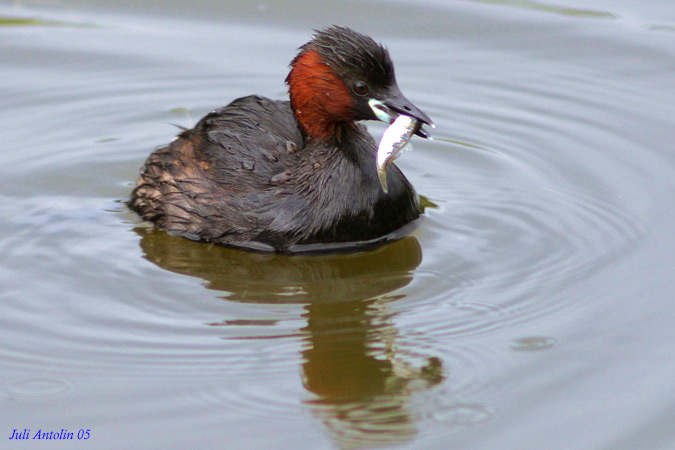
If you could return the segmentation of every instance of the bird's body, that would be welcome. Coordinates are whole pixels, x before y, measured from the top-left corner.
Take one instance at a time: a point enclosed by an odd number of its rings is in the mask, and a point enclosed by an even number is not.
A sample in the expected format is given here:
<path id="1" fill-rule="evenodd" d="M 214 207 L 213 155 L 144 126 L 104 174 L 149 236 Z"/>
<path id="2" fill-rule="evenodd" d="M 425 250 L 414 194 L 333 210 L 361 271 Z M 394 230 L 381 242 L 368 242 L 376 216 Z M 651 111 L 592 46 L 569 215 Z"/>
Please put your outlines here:
<path id="1" fill-rule="evenodd" d="M 257 96 L 243 97 L 205 116 L 195 127 L 180 134 L 172 143 L 153 152 L 146 161 L 129 203 L 143 218 L 170 232 L 190 239 L 265 251 L 288 252 L 315 244 L 333 244 L 372 241 L 392 233 L 419 217 L 419 201 L 414 189 L 394 164 L 387 168 L 388 192 L 382 191 L 375 164 L 376 144 L 363 126 L 356 123 L 362 114 L 348 85 L 320 52 L 320 35 L 304 47 L 294 61 L 287 81 L 291 92 L 291 101 L 276 101 Z M 339 36 L 352 30 L 334 27 L 326 31 Z M 391 66 L 391 80 L 381 80 L 383 89 L 394 80 Z M 358 39 L 371 39 L 356 33 Z M 370 89 L 378 89 L 371 80 Z M 357 73 L 358 81 L 366 76 Z"/>

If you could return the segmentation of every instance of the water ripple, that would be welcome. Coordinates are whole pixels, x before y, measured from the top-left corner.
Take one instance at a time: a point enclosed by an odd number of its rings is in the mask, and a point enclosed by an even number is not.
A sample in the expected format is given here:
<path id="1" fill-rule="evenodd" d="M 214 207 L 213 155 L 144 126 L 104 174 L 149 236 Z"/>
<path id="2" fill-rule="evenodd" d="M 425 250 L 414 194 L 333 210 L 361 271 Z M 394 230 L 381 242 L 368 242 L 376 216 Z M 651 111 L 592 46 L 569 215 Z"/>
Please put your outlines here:
<path id="1" fill-rule="evenodd" d="M 422 325 L 425 331 L 467 335 L 486 332 L 504 326 L 514 320 L 528 320 L 549 313 L 562 305 L 560 301 L 566 286 L 587 278 L 635 249 L 643 231 L 638 219 L 621 207 L 584 190 L 575 189 L 552 191 L 535 187 L 519 190 L 503 187 L 498 192 L 489 186 L 480 186 L 470 194 L 465 192 L 461 202 L 457 201 L 452 207 L 453 221 L 440 223 L 433 214 L 426 225 L 433 230 L 441 227 L 450 229 L 455 241 L 444 247 L 444 255 L 432 256 L 446 261 L 444 268 L 421 266 L 412 284 L 413 288 L 423 285 L 426 301 L 415 307 L 425 309 L 426 304 L 435 309 L 440 304 L 451 305 L 453 315 L 448 322 L 438 321 Z M 548 293 L 549 298 L 543 299 L 541 293 Z M 495 299 L 488 303 L 479 299 Z"/>
<path id="2" fill-rule="evenodd" d="M 7 396 L 14 397 L 32 398 L 41 397 L 50 397 L 64 394 L 72 389 L 72 383 L 66 380 L 45 378 L 33 378 L 10 382 L 4 385 L 2 389 Z"/>

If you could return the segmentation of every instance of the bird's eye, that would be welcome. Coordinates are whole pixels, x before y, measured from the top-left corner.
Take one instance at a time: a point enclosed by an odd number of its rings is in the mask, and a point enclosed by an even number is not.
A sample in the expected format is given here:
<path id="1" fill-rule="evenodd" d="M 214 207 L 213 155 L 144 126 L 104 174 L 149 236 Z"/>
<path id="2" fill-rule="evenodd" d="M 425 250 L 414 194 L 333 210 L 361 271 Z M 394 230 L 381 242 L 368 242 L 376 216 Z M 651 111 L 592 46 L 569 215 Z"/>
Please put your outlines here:
<path id="1" fill-rule="evenodd" d="M 368 94 L 369 92 L 369 88 L 367 84 L 365 82 L 361 81 L 357 81 L 353 84 L 352 89 L 354 93 L 360 96 L 364 96 Z"/>

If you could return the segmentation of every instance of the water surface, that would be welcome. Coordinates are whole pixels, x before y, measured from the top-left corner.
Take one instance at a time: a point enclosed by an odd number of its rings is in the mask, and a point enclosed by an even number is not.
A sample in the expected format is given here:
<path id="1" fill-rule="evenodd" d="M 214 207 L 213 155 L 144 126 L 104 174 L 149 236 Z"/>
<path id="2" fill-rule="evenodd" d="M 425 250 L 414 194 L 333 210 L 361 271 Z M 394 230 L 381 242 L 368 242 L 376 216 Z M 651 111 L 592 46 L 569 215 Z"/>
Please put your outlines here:
<path id="1" fill-rule="evenodd" d="M 675 444 L 674 340 L 675 166 L 675 7 L 668 1 L 402 1 L 245 3 L 202 0 L 195 2 L 8 2 L 0 3 L 0 107 L 4 162 L 0 169 L 0 297 L 2 304 L 0 358 L 0 430 L 9 447 L 23 445 L 8 439 L 13 430 L 91 430 L 90 448 L 330 448 L 597 449 L 672 448 Z M 392 53 L 401 90 L 436 121 L 435 141 L 413 140 L 413 149 L 396 162 L 431 205 L 413 235 L 377 250 L 346 255 L 296 256 L 263 255 L 190 242 L 151 228 L 123 206 L 146 155 L 211 110 L 249 93 L 284 99 L 287 66 L 298 46 L 310 39 L 311 30 L 334 23 L 350 26 L 385 43 Z M 73 448 L 73 442 L 53 441 L 49 448 Z M 371 123 L 370 129 L 378 138 L 384 127 Z"/>

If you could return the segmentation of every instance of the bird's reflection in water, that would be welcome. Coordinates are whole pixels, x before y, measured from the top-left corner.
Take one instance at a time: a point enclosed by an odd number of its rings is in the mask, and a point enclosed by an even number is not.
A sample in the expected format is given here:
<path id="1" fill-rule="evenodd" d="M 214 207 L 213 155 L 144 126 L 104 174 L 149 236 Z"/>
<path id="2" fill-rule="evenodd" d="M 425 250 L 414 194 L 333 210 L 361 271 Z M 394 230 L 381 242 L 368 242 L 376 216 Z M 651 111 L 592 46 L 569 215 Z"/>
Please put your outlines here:
<path id="1" fill-rule="evenodd" d="M 260 254 L 191 242 L 152 228 L 137 227 L 136 231 L 141 237 L 141 246 L 148 260 L 167 270 L 204 279 L 210 289 L 229 292 L 227 299 L 231 301 L 266 303 L 305 303 L 307 325 L 301 330 L 305 333 L 302 370 L 304 387 L 313 395 L 305 402 L 324 424 L 341 447 L 370 447 L 393 444 L 410 439 L 416 432 L 415 417 L 408 407 L 408 400 L 411 394 L 439 383 L 443 377 L 440 359 L 432 357 L 420 368 L 415 368 L 395 351 L 396 332 L 387 303 L 397 298 L 392 292 L 408 284 L 422 259 L 421 249 L 415 237 L 409 237 L 372 251 L 350 254 L 299 256 Z"/>

